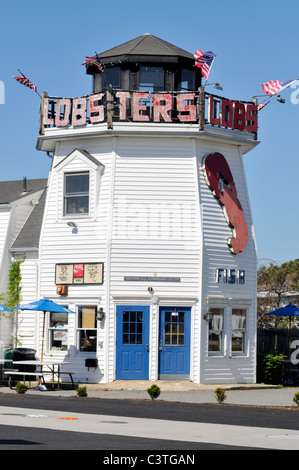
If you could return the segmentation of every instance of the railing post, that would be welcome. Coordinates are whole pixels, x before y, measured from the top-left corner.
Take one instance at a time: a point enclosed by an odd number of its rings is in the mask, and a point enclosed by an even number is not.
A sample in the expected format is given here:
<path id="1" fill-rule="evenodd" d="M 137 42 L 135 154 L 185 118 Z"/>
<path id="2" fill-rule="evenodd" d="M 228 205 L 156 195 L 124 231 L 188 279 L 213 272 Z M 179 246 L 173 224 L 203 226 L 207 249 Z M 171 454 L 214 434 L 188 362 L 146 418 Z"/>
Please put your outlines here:
<path id="1" fill-rule="evenodd" d="M 205 114 L 205 88 L 200 86 L 199 91 L 199 131 L 203 131 L 204 130 Z"/>

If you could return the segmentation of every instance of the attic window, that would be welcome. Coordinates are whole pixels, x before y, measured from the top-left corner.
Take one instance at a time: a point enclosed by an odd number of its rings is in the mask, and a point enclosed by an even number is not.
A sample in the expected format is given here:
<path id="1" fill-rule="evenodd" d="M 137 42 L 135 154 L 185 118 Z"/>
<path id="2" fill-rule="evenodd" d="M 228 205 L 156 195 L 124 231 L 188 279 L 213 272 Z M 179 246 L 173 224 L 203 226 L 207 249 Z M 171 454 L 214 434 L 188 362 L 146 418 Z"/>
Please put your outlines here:
<path id="1" fill-rule="evenodd" d="M 80 215 L 89 213 L 89 172 L 71 173 L 65 173 L 64 208 L 64 215 L 72 215 L 76 214 Z"/>

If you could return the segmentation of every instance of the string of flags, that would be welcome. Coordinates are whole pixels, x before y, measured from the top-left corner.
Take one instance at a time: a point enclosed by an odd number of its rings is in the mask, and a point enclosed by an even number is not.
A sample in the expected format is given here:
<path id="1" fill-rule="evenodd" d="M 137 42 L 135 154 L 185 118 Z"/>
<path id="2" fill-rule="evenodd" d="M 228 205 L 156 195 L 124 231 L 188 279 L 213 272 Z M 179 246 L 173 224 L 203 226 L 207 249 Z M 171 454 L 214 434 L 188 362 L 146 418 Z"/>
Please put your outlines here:
<path id="1" fill-rule="evenodd" d="M 202 73 L 207 81 L 214 62 L 216 57 L 216 56 L 212 51 L 204 52 L 199 49 L 194 53 L 195 61 L 194 66 L 201 68 Z M 287 88 L 297 81 L 297 79 L 293 80 L 289 80 L 284 82 L 276 80 L 271 80 L 267 82 L 261 84 L 264 93 L 271 98 Z M 80 65 L 92 65 L 96 66 L 99 71 L 104 74 L 104 68 L 99 59 L 97 55 L 93 57 L 85 56 L 85 61 Z M 21 76 L 13 76 L 19 83 L 33 90 L 40 96 L 35 85 L 19 70 Z M 259 112 L 262 109 L 271 102 L 268 98 L 256 106 Z"/>

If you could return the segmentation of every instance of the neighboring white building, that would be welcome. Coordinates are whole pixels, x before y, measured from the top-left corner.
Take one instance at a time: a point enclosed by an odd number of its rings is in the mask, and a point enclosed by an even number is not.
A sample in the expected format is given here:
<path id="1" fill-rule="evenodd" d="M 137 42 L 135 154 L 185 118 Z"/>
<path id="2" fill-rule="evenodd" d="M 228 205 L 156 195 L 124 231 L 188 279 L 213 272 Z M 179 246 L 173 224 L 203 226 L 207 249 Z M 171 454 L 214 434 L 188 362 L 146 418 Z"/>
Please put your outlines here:
<path id="1" fill-rule="evenodd" d="M 47 179 L 41 179 L 27 180 L 25 177 L 23 180 L 0 182 L 0 270 L 1 274 L 0 281 L 0 294 L 4 296 L 2 303 L 5 303 L 5 296 L 8 286 L 8 280 L 11 261 L 10 249 L 16 241 L 24 225 L 32 213 L 36 211 L 36 208 L 45 189 L 47 184 Z M 3 357 L 5 349 L 12 347 L 13 341 L 13 314 L 9 313 L 7 314 L 1 314 L 0 321 L 0 357 Z M 35 244 L 36 255 L 35 256 L 35 263 L 37 263 L 38 250 L 37 250 L 40 231 L 38 225 L 32 228 L 30 239 L 30 243 L 31 251 Z"/>
<path id="2" fill-rule="evenodd" d="M 30 220 L 12 246 L 11 253 L 15 258 L 27 256 L 21 266 L 23 303 L 45 297 L 67 306 L 77 313 L 66 316 L 48 315 L 46 326 L 45 354 L 71 363 L 73 369 L 79 372 L 75 379 L 84 382 L 108 382 L 118 379 L 189 379 L 198 383 L 255 383 L 256 376 L 256 248 L 242 156 L 256 146 L 257 117 L 253 103 L 233 101 L 207 94 L 201 86 L 201 71 L 194 66 L 194 55 L 150 35 L 144 35 L 99 55 L 105 74 L 90 64 L 86 71 L 94 77 L 93 95 L 79 98 L 52 98 L 43 94 L 41 108 L 41 126 L 36 148 L 53 156 L 43 211 L 34 214 L 39 221 L 43 212 L 38 248 L 31 246 L 28 230 L 33 225 Z M 22 346 L 36 349 L 40 355 L 42 319 L 32 312 L 19 314 L 18 333 L 23 340 Z"/>

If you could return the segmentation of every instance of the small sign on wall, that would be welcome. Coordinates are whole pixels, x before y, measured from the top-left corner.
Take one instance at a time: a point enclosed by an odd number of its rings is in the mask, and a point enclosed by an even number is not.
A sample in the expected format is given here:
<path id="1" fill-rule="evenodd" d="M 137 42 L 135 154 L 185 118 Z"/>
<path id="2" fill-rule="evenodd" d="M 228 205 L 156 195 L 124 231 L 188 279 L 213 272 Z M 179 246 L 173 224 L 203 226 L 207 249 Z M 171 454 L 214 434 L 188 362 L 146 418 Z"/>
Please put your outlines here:
<path id="1" fill-rule="evenodd" d="M 61 285 L 65 284 L 69 285 L 78 284 L 103 284 L 103 263 L 68 263 L 66 264 L 56 264 L 55 281 L 56 285 Z"/>

